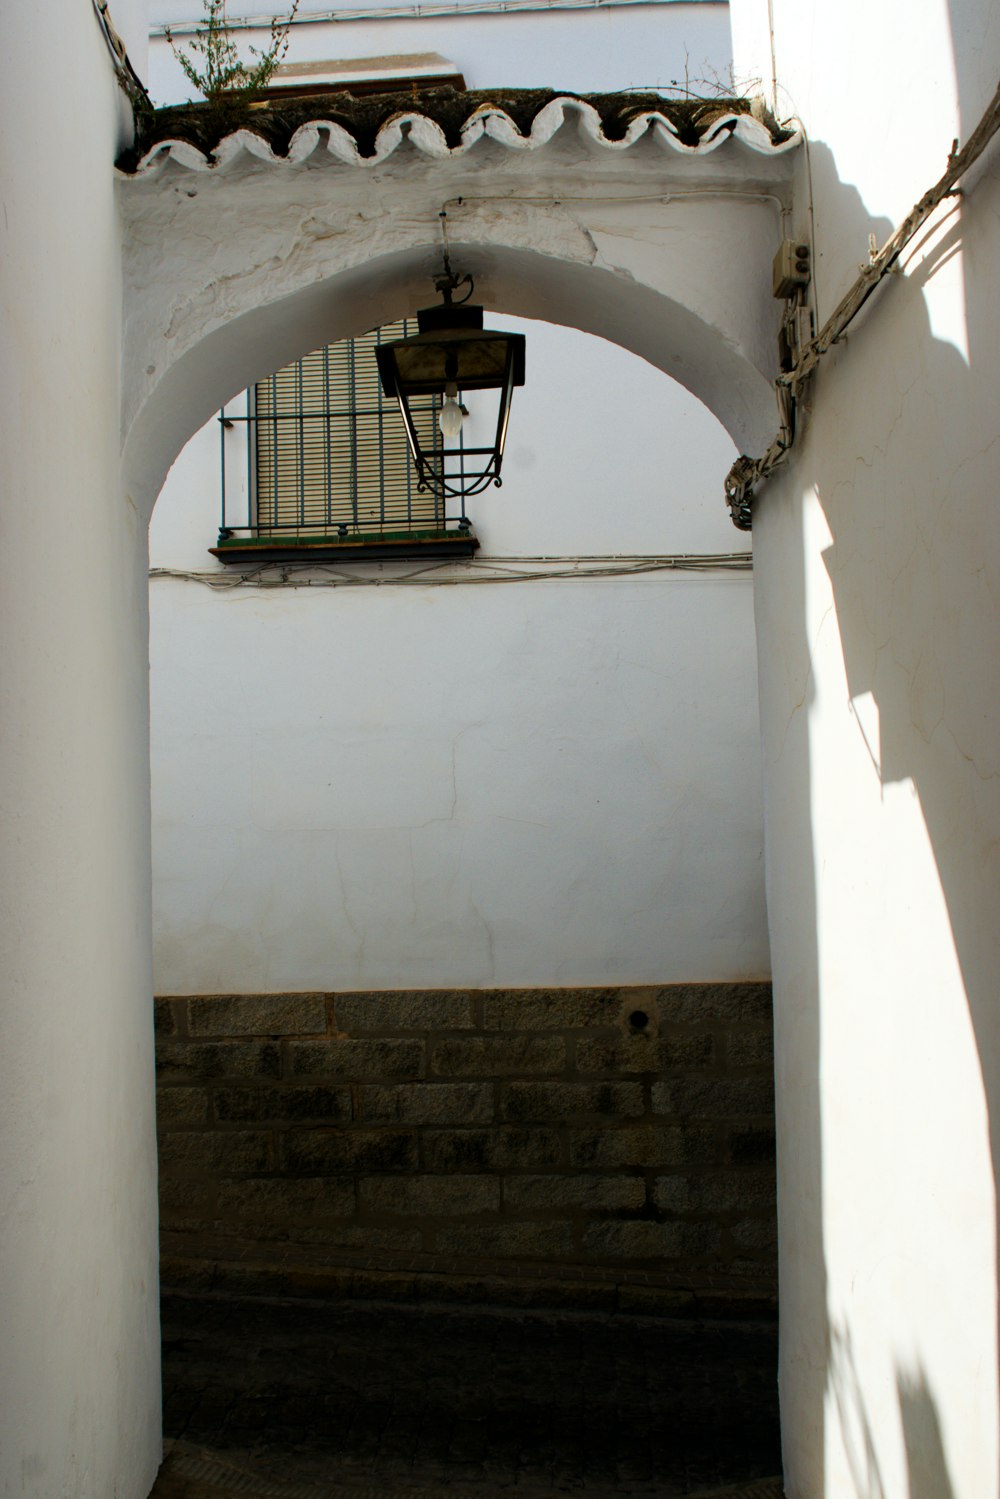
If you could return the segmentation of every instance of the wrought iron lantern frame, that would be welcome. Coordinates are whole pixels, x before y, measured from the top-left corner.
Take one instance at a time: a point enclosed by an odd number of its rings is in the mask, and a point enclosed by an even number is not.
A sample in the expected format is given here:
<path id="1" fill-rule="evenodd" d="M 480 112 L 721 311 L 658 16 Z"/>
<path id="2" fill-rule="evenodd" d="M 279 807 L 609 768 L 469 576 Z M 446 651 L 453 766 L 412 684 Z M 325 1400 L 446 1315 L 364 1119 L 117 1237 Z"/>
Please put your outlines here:
<path id="1" fill-rule="evenodd" d="M 499 488 L 513 389 L 525 382 L 525 335 L 493 331 L 483 328 L 483 306 L 468 304 L 473 288 L 472 277 L 453 274 L 446 254 L 444 272 L 434 279 L 444 304 L 418 310 L 418 334 L 379 346 L 376 355 L 383 392 L 398 401 L 420 490 L 429 488 L 443 497 L 469 499 L 492 485 Z M 433 449 L 427 450 L 422 444 L 408 404 L 413 395 L 441 394 L 461 401 L 467 392 L 492 389 L 500 392 L 493 446 L 467 446 L 460 434 L 456 445 L 437 432 Z M 469 290 L 463 302 L 454 302 L 454 291 L 468 282 Z"/>

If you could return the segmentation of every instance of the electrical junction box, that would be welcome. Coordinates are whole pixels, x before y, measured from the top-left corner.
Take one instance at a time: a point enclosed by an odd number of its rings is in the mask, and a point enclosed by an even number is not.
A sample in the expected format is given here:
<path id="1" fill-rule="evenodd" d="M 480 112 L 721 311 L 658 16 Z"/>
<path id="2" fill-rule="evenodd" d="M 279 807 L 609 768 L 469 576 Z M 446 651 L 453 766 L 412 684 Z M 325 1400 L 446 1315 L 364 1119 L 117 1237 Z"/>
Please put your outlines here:
<path id="1" fill-rule="evenodd" d="M 809 283 L 811 272 L 811 261 L 810 246 L 803 241 L 785 240 L 780 245 L 773 263 L 773 294 L 775 298 L 786 299 L 795 297 L 799 288 L 805 286 Z"/>

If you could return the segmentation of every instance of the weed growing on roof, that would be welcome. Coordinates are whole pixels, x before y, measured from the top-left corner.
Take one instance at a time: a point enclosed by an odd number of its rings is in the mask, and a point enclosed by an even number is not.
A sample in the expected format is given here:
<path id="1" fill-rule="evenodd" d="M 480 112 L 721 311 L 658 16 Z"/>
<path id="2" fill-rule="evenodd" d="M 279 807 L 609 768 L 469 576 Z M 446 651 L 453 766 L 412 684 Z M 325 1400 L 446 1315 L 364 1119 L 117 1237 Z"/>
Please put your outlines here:
<path id="1" fill-rule="evenodd" d="M 271 45 L 263 51 L 250 45 L 249 50 L 256 62 L 241 59 L 226 16 L 226 0 L 203 0 L 205 15 L 202 25 L 192 40 L 182 46 L 175 41 L 169 29 L 165 27 L 165 35 L 187 77 L 207 101 L 210 113 L 229 122 L 242 115 L 257 92 L 266 87 L 274 71 L 287 52 L 290 28 L 301 0 L 294 0 L 286 19 L 273 18 L 271 24 Z"/>

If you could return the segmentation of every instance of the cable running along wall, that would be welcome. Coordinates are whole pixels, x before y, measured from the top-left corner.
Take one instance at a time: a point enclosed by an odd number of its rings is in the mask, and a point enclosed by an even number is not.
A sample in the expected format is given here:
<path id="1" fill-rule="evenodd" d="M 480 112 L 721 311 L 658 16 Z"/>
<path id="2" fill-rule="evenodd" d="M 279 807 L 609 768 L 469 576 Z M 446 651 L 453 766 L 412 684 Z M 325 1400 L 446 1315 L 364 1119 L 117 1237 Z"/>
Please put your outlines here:
<path id="1" fill-rule="evenodd" d="M 743 454 L 732 467 L 725 481 L 725 495 L 735 527 L 748 532 L 752 527 L 753 503 L 757 490 L 786 459 L 795 439 L 795 409 L 806 381 L 896 265 L 901 254 L 936 207 L 947 197 L 962 195 L 957 183 L 980 157 L 1000 127 L 1000 85 L 989 106 L 963 149 L 954 141 L 945 173 L 922 197 L 884 245 L 870 259 L 815 338 L 811 339 L 791 369 L 779 376 L 776 383 L 783 426 L 763 456 L 755 460 Z"/>

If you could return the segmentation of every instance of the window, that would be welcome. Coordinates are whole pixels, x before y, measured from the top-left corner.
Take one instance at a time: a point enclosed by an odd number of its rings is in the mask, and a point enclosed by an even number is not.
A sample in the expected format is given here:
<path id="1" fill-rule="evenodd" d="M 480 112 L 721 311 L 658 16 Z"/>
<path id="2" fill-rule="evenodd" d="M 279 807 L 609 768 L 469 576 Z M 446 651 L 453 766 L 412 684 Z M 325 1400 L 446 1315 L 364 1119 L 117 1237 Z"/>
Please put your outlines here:
<path id="1" fill-rule="evenodd" d="M 402 320 L 317 350 L 272 374 L 246 393 L 246 415 L 221 412 L 223 515 L 218 545 L 210 550 L 224 562 L 342 559 L 421 555 L 470 555 L 478 545 L 463 512 L 451 514 L 440 497 L 418 487 L 399 407 L 382 395 L 375 356 L 378 343 L 407 336 L 415 328 Z M 434 446 L 441 398 L 428 396 L 411 403 L 422 441 Z M 243 424 L 246 430 L 246 484 L 234 483 L 233 433 Z"/>

